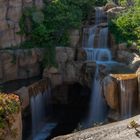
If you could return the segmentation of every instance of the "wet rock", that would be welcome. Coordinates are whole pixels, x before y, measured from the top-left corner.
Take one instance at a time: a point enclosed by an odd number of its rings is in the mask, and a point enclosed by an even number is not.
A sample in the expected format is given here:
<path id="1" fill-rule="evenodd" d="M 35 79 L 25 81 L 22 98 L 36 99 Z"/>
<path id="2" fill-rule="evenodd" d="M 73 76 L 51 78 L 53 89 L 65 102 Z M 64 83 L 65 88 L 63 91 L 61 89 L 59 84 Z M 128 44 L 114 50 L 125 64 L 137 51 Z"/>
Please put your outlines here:
<path id="1" fill-rule="evenodd" d="M 88 61 L 87 61 L 83 64 L 82 68 L 82 72 L 81 81 L 83 85 L 87 85 L 90 89 L 92 87 L 93 79 L 96 69 L 96 62 L 92 61 L 94 62 Z"/>

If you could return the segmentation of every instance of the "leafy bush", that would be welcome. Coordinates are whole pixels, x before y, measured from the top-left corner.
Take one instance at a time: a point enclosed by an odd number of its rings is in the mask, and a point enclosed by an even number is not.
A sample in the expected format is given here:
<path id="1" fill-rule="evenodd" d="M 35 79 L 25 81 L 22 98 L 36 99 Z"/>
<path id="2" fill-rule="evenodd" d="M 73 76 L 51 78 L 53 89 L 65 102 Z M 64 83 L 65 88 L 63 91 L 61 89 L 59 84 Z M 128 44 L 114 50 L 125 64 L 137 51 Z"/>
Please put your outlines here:
<path id="1" fill-rule="evenodd" d="M 127 11 L 125 11 L 118 16 L 117 18 L 112 20 L 109 25 L 110 27 L 111 32 L 115 35 L 116 40 L 118 43 L 121 42 L 128 42 L 128 44 L 132 44 L 132 42 L 136 42 L 139 46 L 140 42 L 140 13 L 140 7 L 138 6 L 134 6 L 132 7 L 125 10 Z"/>
<path id="2" fill-rule="evenodd" d="M 22 43 L 21 46 L 24 47 L 41 47 L 66 46 L 69 44 L 69 30 L 70 30 L 74 28 L 80 28 L 81 26 L 83 21 L 88 18 L 89 13 L 91 12 L 95 3 L 95 0 L 53 0 L 49 3 L 48 0 L 44 0 L 44 7 L 41 12 L 35 7 L 29 8 L 25 8 L 24 13 L 19 23 L 21 30 L 19 33 L 22 34 L 26 35 L 26 36 L 28 40 Z M 46 57 L 47 64 L 54 63 L 54 61 L 51 55 L 46 54 L 47 59 Z M 51 51 L 56 49 L 50 49 Z"/>
<path id="3" fill-rule="evenodd" d="M 0 139 L 3 140 L 4 140 L 6 135 L 8 134 L 6 133 L 10 133 L 14 138 L 16 134 L 15 128 L 14 130 L 12 127 L 15 122 L 15 117 L 14 115 L 18 113 L 20 109 L 20 105 L 19 98 L 17 95 L 11 94 L 4 94 L 0 93 Z"/>
<path id="4" fill-rule="evenodd" d="M 95 4 L 98 6 L 104 6 L 108 1 L 109 0 L 96 0 Z M 109 2 L 110 2 L 111 1 L 109 1 Z"/>

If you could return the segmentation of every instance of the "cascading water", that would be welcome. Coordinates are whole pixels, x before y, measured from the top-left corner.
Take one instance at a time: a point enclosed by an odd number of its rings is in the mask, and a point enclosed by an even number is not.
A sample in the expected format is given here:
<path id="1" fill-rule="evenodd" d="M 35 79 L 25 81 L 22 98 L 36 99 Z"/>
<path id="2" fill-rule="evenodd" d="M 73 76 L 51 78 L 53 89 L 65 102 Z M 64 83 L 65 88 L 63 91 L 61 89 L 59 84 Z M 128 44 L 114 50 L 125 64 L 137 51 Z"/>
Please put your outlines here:
<path id="1" fill-rule="evenodd" d="M 133 98 L 131 93 L 128 93 L 130 92 L 126 89 L 129 89 L 127 85 L 128 83 L 128 81 L 122 80 L 120 81 L 121 95 L 120 93 L 121 99 L 121 113 L 122 119 L 125 119 L 131 117 L 132 113 L 132 98 Z"/>
<path id="2" fill-rule="evenodd" d="M 111 60 L 111 53 L 109 49 L 105 48 L 99 48 L 101 49 L 97 48 L 93 49 L 95 48 L 87 48 L 85 49 L 87 56 L 87 60 L 90 61 L 90 60 L 93 61 L 107 61 Z"/>
<path id="3" fill-rule="evenodd" d="M 96 25 L 101 23 L 105 21 L 103 20 L 106 20 L 106 16 L 105 13 L 103 9 L 103 7 L 96 7 L 95 10 L 96 15 L 94 16 L 96 16 L 95 21 L 95 23 Z"/>
<path id="4" fill-rule="evenodd" d="M 49 131 L 45 131 L 45 134 L 41 133 L 42 129 L 46 128 L 45 126 L 44 128 L 44 124 L 48 126 L 47 127 L 47 130 L 49 126 L 50 128 L 50 124 L 47 124 L 46 124 L 45 120 L 46 118 L 49 114 L 51 110 L 50 102 L 51 100 L 51 96 L 50 87 L 49 89 L 44 91 L 44 92 L 41 93 L 41 92 L 36 95 L 31 96 L 30 102 L 31 106 L 32 122 L 32 139 L 35 140 L 45 139 L 49 134 L 46 134 L 50 132 Z M 56 125 L 52 126 L 55 127 L 55 126 Z"/>
<path id="5" fill-rule="evenodd" d="M 102 28 L 100 31 L 99 36 L 99 41 L 98 48 L 108 48 L 107 44 L 108 45 L 107 41 L 108 43 L 108 27 L 104 27 L 106 28 Z"/>
<path id="6" fill-rule="evenodd" d="M 89 31 L 88 47 L 86 48 L 84 48 L 86 52 L 88 61 L 95 61 L 97 65 L 96 67 L 96 71 L 94 76 L 92 88 L 92 92 L 90 104 L 90 107 L 87 119 L 86 120 L 83 125 L 87 128 L 87 127 L 91 127 L 94 123 L 99 122 L 97 123 L 104 121 L 107 116 L 107 114 L 108 108 L 104 98 L 103 99 L 102 93 L 100 77 L 99 72 L 99 68 L 100 64 L 103 65 L 105 65 L 109 63 L 109 62 L 111 63 L 112 56 L 110 50 L 106 47 L 108 47 L 108 29 L 107 27 L 103 28 L 100 29 L 98 43 L 98 47 L 100 48 L 94 48 L 94 41 L 96 33 L 97 25 L 98 24 L 102 22 L 104 18 L 104 13 L 102 8 L 101 7 L 97 7 L 96 10 L 96 25 L 92 27 Z"/>
<path id="7" fill-rule="evenodd" d="M 94 44 L 94 40 L 97 27 L 96 25 L 94 26 L 89 29 L 89 35 L 88 44 L 88 48 L 91 48 Z"/>

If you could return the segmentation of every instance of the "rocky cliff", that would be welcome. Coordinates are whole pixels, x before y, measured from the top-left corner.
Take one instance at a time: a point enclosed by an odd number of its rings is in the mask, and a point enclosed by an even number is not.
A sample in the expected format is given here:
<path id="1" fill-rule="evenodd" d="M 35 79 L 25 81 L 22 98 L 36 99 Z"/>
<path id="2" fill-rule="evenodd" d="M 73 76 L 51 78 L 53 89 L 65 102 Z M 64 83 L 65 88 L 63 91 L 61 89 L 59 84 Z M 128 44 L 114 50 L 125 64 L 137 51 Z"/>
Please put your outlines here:
<path id="1" fill-rule="evenodd" d="M 39 8 L 40 8 L 44 5 L 43 4 L 42 0 L 1 0 L 0 3 L 0 49 L 3 48 L 7 48 L 11 47 L 16 46 L 20 43 L 21 43 L 21 41 L 25 40 L 25 37 L 17 34 L 18 31 L 19 33 L 19 25 L 20 17 L 22 16 L 23 10 L 25 7 L 29 7 L 30 6 L 35 5 Z"/>

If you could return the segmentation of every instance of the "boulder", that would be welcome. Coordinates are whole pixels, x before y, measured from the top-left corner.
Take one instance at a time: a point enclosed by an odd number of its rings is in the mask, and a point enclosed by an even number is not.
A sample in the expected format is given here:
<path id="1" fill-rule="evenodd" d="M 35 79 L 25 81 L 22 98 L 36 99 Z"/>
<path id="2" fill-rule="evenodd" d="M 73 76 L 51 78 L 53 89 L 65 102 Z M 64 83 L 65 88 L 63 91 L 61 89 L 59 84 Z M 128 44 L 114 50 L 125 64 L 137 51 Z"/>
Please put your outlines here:
<path id="1" fill-rule="evenodd" d="M 90 89 L 92 87 L 93 81 L 93 77 L 95 73 L 96 69 L 96 62 L 87 61 L 83 63 L 81 71 L 82 72 L 81 81 L 82 84 L 88 86 Z"/>
<path id="2" fill-rule="evenodd" d="M 114 18 L 121 12 L 126 8 L 118 6 L 110 9 L 109 9 L 106 11 L 107 13 L 108 20 L 110 20 Z"/>
<path id="3" fill-rule="evenodd" d="M 127 43 L 122 43 L 118 45 L 118 50 L 123 51 L 128 50 L 127 45 Z"/>
<path id="4" fill-rule="evenodd" d="M 58 85 L 61 85 L 62 83 L 62 79 L 63 81 L 62 76 L 62 75 L 57 68 L 53 67 L 49 67 L 51 68 L 45 68 L 43 72 L 43 78 L 49 78 L 51 82 L 53 88 L 54 87 Z"/>
<path id="5" fill-rule="evenodd" d="M 113 3 L 108 3 L 104 6 L 104 10 L 107 11 L 115 7 L 117 7 L 117 5 Z"/>
<path id="6" fill-rule="evenodd" d="M 138 71 L 138 69 L 140 65 L 140 56 L 136 54 L 134 54 L 135 56 L 132 60 L 132 62 L 128 65 L 130 65 L 130 69 L 131 67 L 134 71 Z"/>
<path id="7" fill-rule="evenodd" d="M 136 55 L 132 53 L 127 51 L 117 51 L 117 59 L 116 57 L 117 61 L 127 64 L 130 64 L 133 59 L 135 56 Z"/>
<path id="8" fill-rule="evenodd" d="M 107 76 L 103 79 L 102 83 L 103 93 L 105 97 L 105 99 L 107 102 L 107 103 L 111 109 L 118 110 L 119 109 L 119 105 L 118 102 L 119 104 L 118 99 L 119 101 L 118 87 L 116 82 L 111 76 Z"/>

